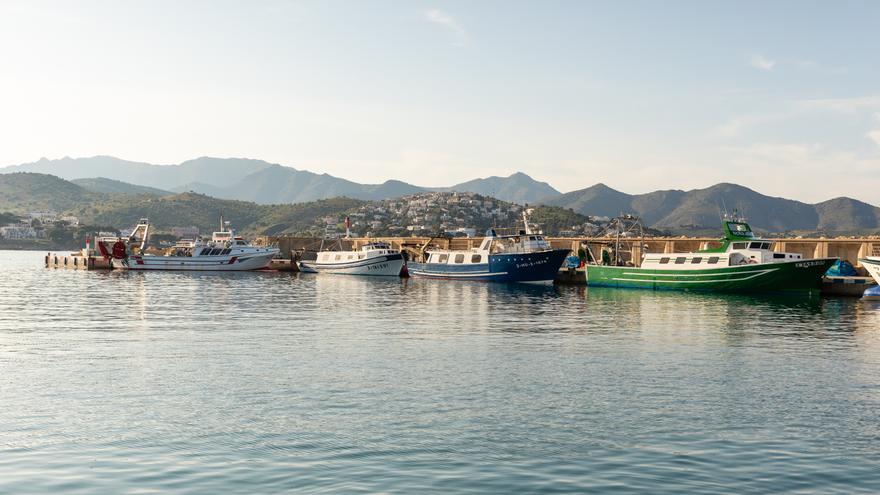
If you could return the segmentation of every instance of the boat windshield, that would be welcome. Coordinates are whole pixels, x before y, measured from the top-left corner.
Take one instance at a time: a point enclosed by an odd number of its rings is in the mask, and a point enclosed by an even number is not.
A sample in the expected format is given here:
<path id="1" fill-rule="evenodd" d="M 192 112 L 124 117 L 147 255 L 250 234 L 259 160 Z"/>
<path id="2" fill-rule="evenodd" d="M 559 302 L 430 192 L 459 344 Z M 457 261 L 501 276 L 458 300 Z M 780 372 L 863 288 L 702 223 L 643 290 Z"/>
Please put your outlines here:
<path id="1" fill-rule="evenodd" d="M 491 253 L 523 253 L 548 250 L 550 247 L 549 243 L 540 235 L 520 235 L 516 236 L 508 236 L 495 238 L 491 248 Z"/>
<path id="2" fill-rule="evenodd" d="M 390 245 L 386 243 L 380 242 L 376 242 L 374 243 L 369 243 L 367 244 L 362 247 L 362 251 L 374 250 L 379 249 L 391 249 Z"/>

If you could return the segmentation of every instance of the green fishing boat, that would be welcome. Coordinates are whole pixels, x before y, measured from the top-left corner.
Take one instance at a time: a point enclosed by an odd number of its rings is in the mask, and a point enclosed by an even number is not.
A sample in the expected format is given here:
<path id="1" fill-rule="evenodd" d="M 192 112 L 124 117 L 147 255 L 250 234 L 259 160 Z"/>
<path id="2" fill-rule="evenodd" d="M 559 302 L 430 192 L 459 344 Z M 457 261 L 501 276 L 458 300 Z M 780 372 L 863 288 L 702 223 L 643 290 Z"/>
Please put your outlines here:
<path id="1" fill-rule="evenodd" d="M 776 293 L 819 293 L 822 276 L 837 258 L 804 259 L 799 253 L 775 252 L 771 241 L 758 239 L 744 219 L 725 218 L 722 223 L 724 234 L 720 247 L 688 253 L 645 253 L 640 267 L 630 266 L 586 265 L 587 285 L 594 286 L 650 289 L 749 293 L 759 292 Z"/>

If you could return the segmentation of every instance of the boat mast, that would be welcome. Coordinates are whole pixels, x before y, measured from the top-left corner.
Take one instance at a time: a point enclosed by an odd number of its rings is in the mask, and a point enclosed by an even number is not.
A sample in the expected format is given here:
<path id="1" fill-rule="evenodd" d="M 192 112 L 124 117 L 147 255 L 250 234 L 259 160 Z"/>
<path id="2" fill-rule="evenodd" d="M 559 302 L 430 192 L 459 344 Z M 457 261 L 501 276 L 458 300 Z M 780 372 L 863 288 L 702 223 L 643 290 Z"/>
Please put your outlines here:
<path id="1" fill-rule="evenodd" d="M 150 225 L 147 221 L 144 228 L 144 232 L 142 242 L 140 248 L 140 252 L 143 253 L 146 247 L 148 241 L 149 229 Z"/>
<path id="2" fill-rule="evenodd" d="M 622 213 L 621 216 L 616 219 L 616 231 L 615 250 L 615 254 L 614 265 L 619 267 L 619 253 L 620 243 L 621 225 L 621 221 Z"/>
<path id="3" fill-rule="evenodd" d="M 525 235 L 531 235 L 532 233 L 530 225 L 528 219 L 529 216 L 533 210 L 532 208 L 527 208 L 527 207 L 523 209 L 522 216 L 524 224 Z"/>

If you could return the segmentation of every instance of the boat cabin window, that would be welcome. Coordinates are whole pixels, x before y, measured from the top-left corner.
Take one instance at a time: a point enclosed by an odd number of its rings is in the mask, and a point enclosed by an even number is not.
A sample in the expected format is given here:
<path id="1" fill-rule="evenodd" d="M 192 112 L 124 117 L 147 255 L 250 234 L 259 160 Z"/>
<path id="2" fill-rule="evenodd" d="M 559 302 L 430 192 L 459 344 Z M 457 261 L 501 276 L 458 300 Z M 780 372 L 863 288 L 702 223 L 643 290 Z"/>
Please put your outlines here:
<path id="1" fill-rule="evenodd" d="M 749 245 L 751 249 L 769 249 L 770 247 L 770 243 L 768 242 L 753 242 Z"/>
<path id="2" fill-rule="evenodd" d="M 774 253 L 773 256 L 774 259 L 783 259 L 785 258 L 785 254 L 783 253 Z"/>
<path id="3" fill-rule="evenodd" d="M 478 254 L 474 254 L 471 259 L 471 263 L 481 263 L 482 259 L 482 255 Z"/>
<path id="4" fill-rule="evenodd" d="M 733 243 L 733 249 L 746 249 L 748 245 L 748 243 L 742 242 L 735 242 L 737 243 Z"/>
<path id="5" fill-rule="evenodd" d="M 699 264 L 701 263 L 703 258 L 701 257 L 693 257 L 691 261 L 692 264 Z"/>
<path id="6" fill-rule="evenodd" d="M 675 261 L 675 264 L 683 264 L 686 262 L 686 258 L 684 257 L 677 257 Z"/>
<path id="7" fill-rule="evenodd" d="M 441 254 L 438 259 L 438 263 L 446 263 L 448 260 L 448 254 Z"/>
<path id="8" fill-rule="evenodd" d="M 670 258 L 666 257 L 662 257 L 659 261 L 660 264 L 668 264 L 670 260 Z"/>
<path id="9" fill-rule="evenodd" d="M 462 253 L 455 255 L 454 261 L 456 264 L 463 263 L 464 261 L 464 254 L 460 254 Z"/>
<path id="10" fill-rule="evenodd" d="M 335 260 L 337 261 L 341 260 L 341 256 L 342 255 L 338 254 L 336 255 L 335 256 Z"/>
<path id="11" fill-rule="evenodd" d="M 708 259 L 708 263 L 711 264 L 717 264 L 719 261 L 719 257 L 709 257 Z"/>

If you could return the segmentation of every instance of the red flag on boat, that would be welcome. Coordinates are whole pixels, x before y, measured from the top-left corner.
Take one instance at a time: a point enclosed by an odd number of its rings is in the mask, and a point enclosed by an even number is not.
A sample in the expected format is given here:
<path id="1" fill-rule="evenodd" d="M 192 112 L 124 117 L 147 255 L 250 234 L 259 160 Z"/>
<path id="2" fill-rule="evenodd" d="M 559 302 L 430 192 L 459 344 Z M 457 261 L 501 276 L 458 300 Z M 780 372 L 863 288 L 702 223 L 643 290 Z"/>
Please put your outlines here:
<path id="1" fill-rule="evenodd" d="M 350 220 L 349 216 L 346 216 L 345 218 L 345 222 L 344 222 L 346 229 L 349 229 L 350 227 Z"/>

